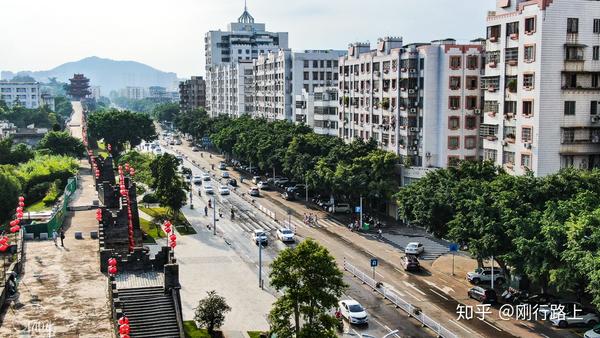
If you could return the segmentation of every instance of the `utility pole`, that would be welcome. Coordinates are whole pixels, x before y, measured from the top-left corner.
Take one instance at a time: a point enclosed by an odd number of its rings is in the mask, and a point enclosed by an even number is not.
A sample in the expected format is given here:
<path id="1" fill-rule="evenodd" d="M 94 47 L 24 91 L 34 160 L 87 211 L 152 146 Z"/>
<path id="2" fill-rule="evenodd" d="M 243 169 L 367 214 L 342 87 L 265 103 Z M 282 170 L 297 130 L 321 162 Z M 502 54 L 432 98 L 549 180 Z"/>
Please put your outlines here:
<path id="1" fill-rule="evenodd" d="M 258 276 L 259 284 L 259 288 L 263 289 L 262 272 L 262 244 L 263 246 L 262 240 L 263 239 L 259 238 L 259 244 L 258 242 L 259 248 L 259 271 Z"/>
<path id="2" fill-rule="evenodd" d="M 492 254 L 491 261 L 491 289 L 494 290 L 494 257 Z"/>
<path id="3" fill-rule="evenodd" d="M 359 229 L 363 227 L 363 205 L 362 201 L 363 199 L 361 194 L 360 196 L 360 218 Z"/>
<path id="4" fill-rule="evenodd" d="M 305 184 L 305 188 L 306 202 L 308 202 L 308 177 L 306 177 L 305 180 L 306 180 Z"/>
<path id="5" fill-rule="evenodd" d="M 191 179 L 190 181 L 190 209 L 194 209 L 193 202 L 193 184 Z"/>
<path id="6" fill-rule="evenodd" d="M 217 208 L 216 204 L 216 200 L 214 196 L 212 197 L 213 201 L 213 235 L 216 235 L 216 208 Z"/>

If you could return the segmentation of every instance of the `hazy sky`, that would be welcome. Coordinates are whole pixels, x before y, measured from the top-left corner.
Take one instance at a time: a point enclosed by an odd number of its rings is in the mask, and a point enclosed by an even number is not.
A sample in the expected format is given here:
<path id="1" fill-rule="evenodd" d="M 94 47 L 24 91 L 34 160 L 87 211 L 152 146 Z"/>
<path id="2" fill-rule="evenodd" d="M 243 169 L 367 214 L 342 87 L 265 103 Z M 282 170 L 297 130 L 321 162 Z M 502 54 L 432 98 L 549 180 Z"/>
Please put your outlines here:
<path id="1" fill-rule="evenodd" d="M 237 20 L 243 10 L 243 0 L 22 0 L 18 1 L 3 1 L 0 5 L 0 70 L 47 70 L 68 61 L 74 61 L 91 55 L 120 60 L 132 60 L 142 62 L 161 70 L 175 72 L 181 77 L 204 74 L 204 35 L 209 30 L 226 29 L 227 23 Z M 288 31 L 291 49 L 346 49 L 350 41 L 369 41 L 374 45 L 379 36 L 402 36 L 405 42 L 427 42 L 434 39 L 451 37 L 464 41 L 485 35 L 485 14 L 495 6 L 495 0 L 248 0 L 249 11 L 257 22 L 265 22 L 269 31 Z"/>

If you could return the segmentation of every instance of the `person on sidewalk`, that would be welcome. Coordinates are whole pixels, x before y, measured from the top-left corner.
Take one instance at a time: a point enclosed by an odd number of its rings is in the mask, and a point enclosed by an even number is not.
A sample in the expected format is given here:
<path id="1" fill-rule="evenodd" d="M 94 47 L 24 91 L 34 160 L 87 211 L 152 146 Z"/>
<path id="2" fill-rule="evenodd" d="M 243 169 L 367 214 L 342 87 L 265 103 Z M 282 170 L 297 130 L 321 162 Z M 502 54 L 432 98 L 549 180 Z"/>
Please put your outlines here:
<path id="1" fill-rule="evenodd" d="M 205 216 L 208 216 L 208 208 L 206 205 L 204 208 L 204 212 Z"/>
<path id="2" fill-rule="evenodd" d="M 61 246 L 64 247 L 64 244 L 65 234 L 63 230 L 61 230 L 60 235 L 61 242 Z"/>
<path id="3" fill-rule="evenodd" d="M 55 245 L 56 246 L 57 246 L 57 242 L 58 234 L 55 229 L 54 231 L 53 229 L 52 236 L 53 241 Z"/>

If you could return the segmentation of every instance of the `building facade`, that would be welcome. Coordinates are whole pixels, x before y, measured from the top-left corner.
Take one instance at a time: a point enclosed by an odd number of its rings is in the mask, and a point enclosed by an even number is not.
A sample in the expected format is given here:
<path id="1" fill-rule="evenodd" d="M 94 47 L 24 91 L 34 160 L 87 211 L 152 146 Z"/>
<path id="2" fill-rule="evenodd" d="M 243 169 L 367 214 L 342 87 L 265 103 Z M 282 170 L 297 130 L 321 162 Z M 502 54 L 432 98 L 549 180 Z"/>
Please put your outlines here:
<path id="1" fill-rule="evenodd" d="M 147 93 L 145 88 L 141 87 L 131 86 L 126 87 L 120 90 L 120 96 L 123 97 L 134 100 L 139 100 L 143 99 L 147 97 Z"/>
<path id="2" fill-rule="evenodd" d="M 148 96 L 149 98 L 158 99 L 163 99 L 167 97 L 167 91 L 165 87 L 159 86 L 150 86 L 148 89 Z"/>
<path id="3" fill-rule="evenodd" d="M 189 111 L 197 109 L 201 107 L 204 108 L 206 105 L 206 83 L 202 76 L 192 76 L 191 79 L 183 81 L 179 83 L 179 96 L 180 110 L 185 111 Z"/>
<path id="4" fill-rule="evenodd" d="M 315 133 L 323 135 L 338 136 L 338 126 L 339 122 L 338 113 L 338 92 L 337 87 L 315 87 L 313 93 L 309 93 L 303 88 L 301 94 L 295 96 L 295 122 L 305 124 L 313 129 Z"/>
<path id="5" fill-rule="evenodd" d="M 428 44 L 415 44 L 403 45 L 402 38 L 386 37 L 378 40 L 377 50 L 371 50 L 369 43 L 355 43 L 350 45 L 348 55 L 340 59 L 339 104 L 339 127 L 338 136 L 349 142 L 355 139 L 375 139 L 382 149 L 398 154 L 406 167 L 443 168 L 454 164 L 459 160 L 474 160 L 478 158 L 478 134 L 481 94 L 478 84 L 481 71 L 482 44 L 478 41 L 468 45 L 456 44 L 454 40 L 434 41 Z M 404 176 L 405 182 L 420 178 L 427 170 L 412 170 L 418 177 Z"/>
<path id="6" fill-rule="evenodd" d="M 485 91 L 484 122 L 481 127 L 481 134 L 484 138 L 482 154 L 484 159 L 493 161 L 511 173 L 519 175 L 531 170 L 538 176 L 550 174 L 569 166 L 588 169 L 600 167 L 600 117 L 599 113 L 600 91 L 600 1 L 584 0 L 551 0 L 518 1 L 499 1 L 495 12 L 489 12 L 487 19 L 486 66 L 481 85 Z"/>
<path id="7" fill-rule="evenodd" d="M 41 100 L 40 84 L 36 82 L 25 83 L 13 82 L 0 82 L 0 99 L 10 106 L 19 105 L 31 109 L 39 108 Z"/>
<path id="8" fill-rule="evenodd" d="M 207 105 L 210 105 L 211 116 L 222 115 L 226 115 L 236 117 L 247 114 L 251 114 L 253 110 L 254 94 L 253 86 L 252 61 L 248 60 L 242 60 L 242 61 L 217 65 L 213 67 L 210 78 L 210 83 L 207 81 Z M 211 99 L 208 99 L 209 95 Z"/>
<path id="9" fill-rule="evenodd" d="M 267 32 L 264 23 L 256 23 L 245 7 L 243 14 L 239 18 L 237 22 L 229 24 L 227 31 L 209 31 L 205 37 L 206 72 L 207 90 L 207 109 L 212 116 L 228 113 L 219 111 L 219 107 L 246 106 L 248 100 L 251 96 L 246 95 L 246 90 L 240 91 L 240 78 L 246 79 L 245 70 L 249 61 L 251 65 L 252 60 L 257 58 L 259 54 L 288 47 L 288 33 L 282 32 Z M 234 100 L 224 96 L 226 92 L 237 93 L 238 97 Z M 217 86 L 229 82 L 238 87 L 232 88 L 222 88 Z M 228 74 L 237 76 L 237 79 L 220 77 Z M 245 113 L 245 109 L 237 109 L 237 114 Z M 242 63 L 242 66 L 237 66 L 236 63 Z"/>

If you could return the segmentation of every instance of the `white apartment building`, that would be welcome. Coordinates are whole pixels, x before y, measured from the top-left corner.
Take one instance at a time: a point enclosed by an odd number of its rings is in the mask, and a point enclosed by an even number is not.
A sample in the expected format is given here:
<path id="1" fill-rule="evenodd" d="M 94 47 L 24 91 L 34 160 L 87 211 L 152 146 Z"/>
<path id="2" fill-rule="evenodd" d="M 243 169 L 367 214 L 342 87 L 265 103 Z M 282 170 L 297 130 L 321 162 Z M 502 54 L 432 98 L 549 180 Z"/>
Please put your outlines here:
<path id="1" fill-rule="evenodd" d="M 120 96 L 123 97 L 134 100 L 140 100 L 146 97 L 146 89 L 142 87 L 139 87 L 129 86 L 120 90 Z"/>
<path id="2" fill-rule="evenodd" d="M 325 135 L 338 136 L 338 126 L 339 122 L 338 113 L 338 92 L 337 87 L 315 87 L 313 93 L 309 93 L 303 87 L 301 95 L 295 95 L 295 122 L 305 124 L 313 129 L 315 133 Z"/>
<path id="3" fill-rule="evenodd" d="M 254 109 L 253 66 L 252 61 L 248 60 L 242 60 L 238 62 L 228 63 L 213 66 L 210 81 L 206 83 L 206 100 L 214 116 L 219 115 L 227 115 L 235 117 L 252 113 Z M 207 97 L 211 96 L 210 103 Z"/>
<path id="4" fill-rule="evenodd" d="M 496 11 L 488 13 L 485 74 L 481 84 L 485 91 L 484 122 L 480 128 L 483 138 L 483 158 L 504 166 L 510 173 L 521 175 L 529 169 L 539 176 L 550 174 L 570 165 L 579 168 L 600 168 L 600 117 L 598 104 L 600 100 L 600 0 L 537 0 L 533 1 L 513 0 L 502 0 L 497 3 Z"/>
<path id="5" fill-rule="evenodd" d="M 317 88 L 327 86 L 336 86 L 338 79 L 338 59 L 346 53 L 345 51 L 331 50 L 306 50 L 302 52 L 293 52 L 289 49 L 280 49 L 279 51 L 262 54 L 254 61 L 254 72 L 256 101 L 254 115 L 272 120 L 281 120 L 296 121 L 295 114 L 295 99 L 298 95 L 302 95 L 303 90 L 310 94 Z"/>
<path id="6" fill-rule="evenodd" d="M 238 71 L 245 68 L 246 66 L 227 65 L 242 62 L 250 62 L 260 54 L 288 47 L 288 32 L 267 32 L 264 23 L 256 23 L 245 7 L 243 14 L 239 18 L 237 22 L 228 24 L 227 31 L 209 31 L 205 37 L 207 96 L 207 109 L 212 116 L 227 113 L 218 110 L 220 106 L 230 106 L 232 102 L 223 102 L 224 97 L 218 93 L 224 93 L 227 89 L 216 87 L 218 84 L 228 82 L 223 79 L 217 79 L 219 73 Z M 232 87 L 229 92 L 239 92 L 236 105 L 245 104 L 247 100 L 243 97 L 244 93 Z"/>
<path id="7" fill-rule="evenodd" d="M 90 89 L 91 93 L 91 97 L 96 100 L 99 100 L 101 97 L 102 96 L 101 91 L 101 87 L 99 86 L 91 86 Z"/>
<path id="8" fill-rule="evenodd" d="M 17 104 L 30 109 L 34 109 L 40 107 L 41 94 L 40 91 L 40 84 L 37 82 L 0 82 L 0 100 L 4 101 L 7 105 L 12 106 Z"/>
<path id="9" fill-rule="evenodd" d="M 453 40 L 434 41 L 429 44 L 412 44 L 404 46 L 401 38 L 388 37 L 378 39 L 377 50 L 371 50 L 369 43 L 355 43 L 350 45 L 348 55 L 340 59 L 339 104 L 339 136 L 348 142 L 360 138 L 366 140 L 373 137 L 383 149 L 396 153 L 401 157 L 406 169 L 403 173 L 403 182 L 408 183 L 423 176 L 430 168 L 442 168 L 455 164 L 457 160 L 474 160 L 478 158 L 478 132 L 481 92 L 478 86 L 481 66 L 482 44 L 478 42 L 466 45 L 458 44 Z"/>

